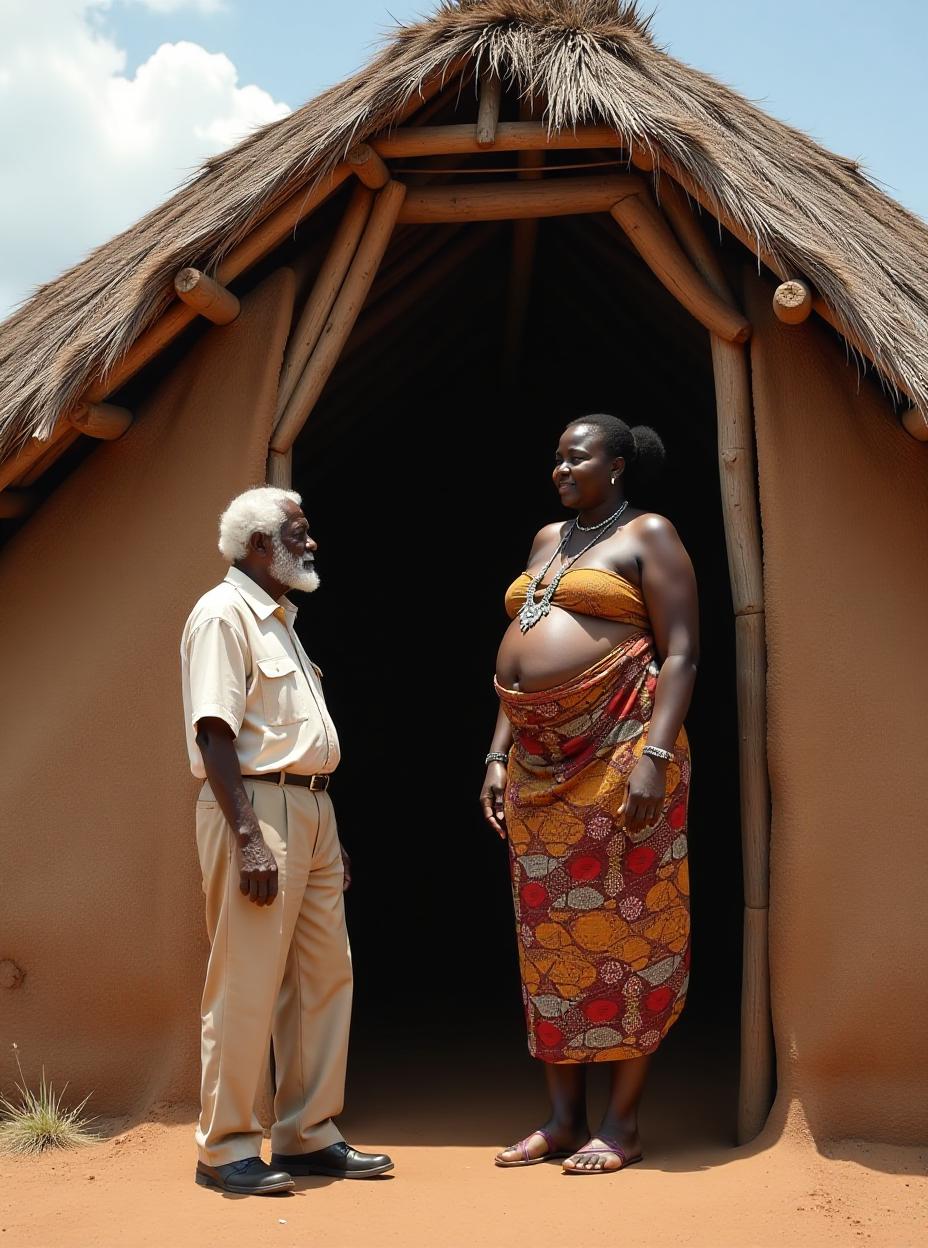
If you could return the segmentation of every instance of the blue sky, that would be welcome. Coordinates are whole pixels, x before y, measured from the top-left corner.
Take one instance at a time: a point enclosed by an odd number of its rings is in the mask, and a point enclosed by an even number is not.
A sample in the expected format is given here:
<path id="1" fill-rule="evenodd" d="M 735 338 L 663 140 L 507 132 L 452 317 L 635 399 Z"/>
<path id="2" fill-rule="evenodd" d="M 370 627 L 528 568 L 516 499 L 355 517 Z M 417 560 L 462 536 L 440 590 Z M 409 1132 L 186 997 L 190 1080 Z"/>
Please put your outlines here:
<path id="1" fill-rule="evenodd" d="M 928 219 L 928 182 L 924 130 L 928 114 L 928 2 L 922 0 L 654 0 L 645 0 L 641 10 L 656 9 L 653 26 L 659 40 L 675 57 L 711 73 L 842 154 L 859 159 L 898 199 Z M 359 66 L 376 46 L 378 36 L 396 21 L 413 20 L 429 9 L 427 3 L 380 3 L 375 0 L 225 0 L 224 11 L 205 15 L 191 10 L 162 15 L 118 3 L 110 18 L 133 65 L 146 58 L 158 42 L 186 38 L 231 56 L 243 82 L 255 82 L 294 107 Z"/>
<path id="2" fill-rule="evenodd" d="M 364 63 L 395 21 L 409 21 L 429 10 L 429 2 L 357 0 L 0 0 L 0 167 L 16 194 L 0 196 L 0 318 L 41 281 L 49 279 L 161 201 L 207 156 L 236 140 L 252 126 L 281 116 Z M 901 203 L 928 219 L 928 186 L 924 131 L 928 108 L 928 78 L 923 67 L 928 40 L 928 0 L 666 0 L 659 0 L 653 22 L 656 37 L 673 55 L 719 77 L 785 121 L 802 128 L 832 149 L 857 160 Z"/>

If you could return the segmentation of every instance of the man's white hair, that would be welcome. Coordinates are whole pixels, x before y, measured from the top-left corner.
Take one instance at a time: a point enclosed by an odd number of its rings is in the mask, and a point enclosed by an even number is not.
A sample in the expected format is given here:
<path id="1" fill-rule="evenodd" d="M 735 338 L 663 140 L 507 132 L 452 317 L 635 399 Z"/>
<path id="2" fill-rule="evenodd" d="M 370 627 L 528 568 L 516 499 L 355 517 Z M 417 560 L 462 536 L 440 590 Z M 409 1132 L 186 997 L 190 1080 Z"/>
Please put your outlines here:
<path id="1" fill-rule="evenodd" d="M 221 515 L 219 523 L 219 549 L 224 558 L 232 565 L 246 556 L 251 535 L 257 533 L 277 536 L 287 517 L 283 505 L 287 501 L 300 505 L 302 500 L 299 493 L 275 487 L 265 486 L 250 489 L 235 497 Z"/>

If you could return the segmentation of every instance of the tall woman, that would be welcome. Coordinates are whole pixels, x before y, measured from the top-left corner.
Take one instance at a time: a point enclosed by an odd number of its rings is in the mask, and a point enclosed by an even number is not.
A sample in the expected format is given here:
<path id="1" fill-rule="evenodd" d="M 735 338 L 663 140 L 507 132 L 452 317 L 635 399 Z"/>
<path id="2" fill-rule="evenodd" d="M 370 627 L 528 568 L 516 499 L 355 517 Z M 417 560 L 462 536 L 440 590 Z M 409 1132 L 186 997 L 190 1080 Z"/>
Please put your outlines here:
<path id="1" fill-rule="evenodd" d="M 630 502 L 663 461 L 664 449 L 653 429 L 630 427 L 613 416 L 593 415 L 569 424 L 558 443 L 553 480 L 561 501 L 575 515 L 538 531 L 526 568 L 505 594 L 511 622 L 498 652 L 496 686 L 501 705 L 480 800 L 485 818 L 508 842 L 529 1050 L 544 1063 L 552 1111 L 545 1124 L 496 1156 L 497 1165 L 521 1167 L 557 1157 L 570 1174 L 604 1174 L 641 1159 L 637 1110 L 651 1056 L 684 1007 L 689 967 L 689 890 L 686 826 L 691 757 L 683 722 L 691 699 L 698 654 L 697 594 L 692 564 L 671 522 Z M 603 1117 L 591 1136 L 586 1108 L 586 1066 L 593 1061 L 610 1064 L 611 1090 Z"/>

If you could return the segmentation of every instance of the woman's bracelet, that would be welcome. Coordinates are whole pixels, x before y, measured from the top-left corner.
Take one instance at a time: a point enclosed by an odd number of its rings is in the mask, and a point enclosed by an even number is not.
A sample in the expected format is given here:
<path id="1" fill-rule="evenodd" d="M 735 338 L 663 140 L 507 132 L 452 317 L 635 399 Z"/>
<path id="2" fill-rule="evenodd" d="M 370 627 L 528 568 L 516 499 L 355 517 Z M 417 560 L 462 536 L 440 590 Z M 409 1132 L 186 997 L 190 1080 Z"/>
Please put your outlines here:
<path id="1" fill-rule="evenodd" d="M 664 749 L 655 745 L 647 744 L 642 751 L 642 755 L 650 756 L 668 762 L 673 761 L 674 756 L 672 752 Z"/>
<path id="2" fill-rule="evenodd" d="M 489 765 L 490 762 L 499 762 L 505 765 L 508 763 L 508 754 L 500 751 L 490 751 L 487 755 L 485 761 L 485 765 Z"/>

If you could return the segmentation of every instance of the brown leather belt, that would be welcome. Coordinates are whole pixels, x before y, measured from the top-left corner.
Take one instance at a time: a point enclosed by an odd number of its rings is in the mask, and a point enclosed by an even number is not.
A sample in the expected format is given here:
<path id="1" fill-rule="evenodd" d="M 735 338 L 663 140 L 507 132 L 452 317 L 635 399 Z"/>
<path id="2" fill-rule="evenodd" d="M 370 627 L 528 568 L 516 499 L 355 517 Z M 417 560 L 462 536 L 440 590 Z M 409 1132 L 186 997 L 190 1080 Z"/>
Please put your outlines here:
<path id="1" fill-rule="evenodd" d="M 282 773 L 278 771 L 245 776 L 242 779 L 266 782 L 279 785 L 297 785 L 308 788 L 312 791 L 325 791 L 329 786 L 329 782 L 331 777 L 329 773 L 319 773 L 311 775 L 300 775 L 288 773 Z"/>

